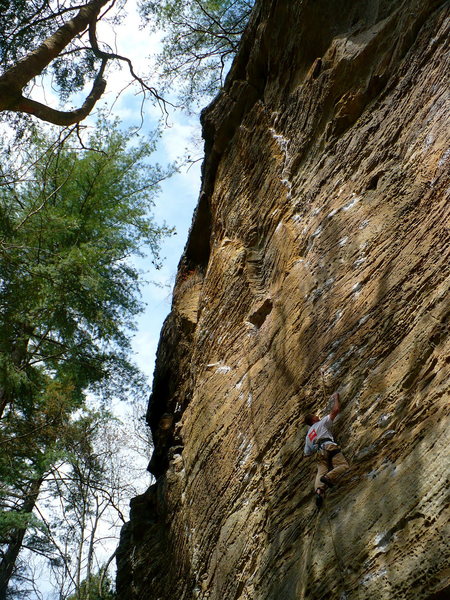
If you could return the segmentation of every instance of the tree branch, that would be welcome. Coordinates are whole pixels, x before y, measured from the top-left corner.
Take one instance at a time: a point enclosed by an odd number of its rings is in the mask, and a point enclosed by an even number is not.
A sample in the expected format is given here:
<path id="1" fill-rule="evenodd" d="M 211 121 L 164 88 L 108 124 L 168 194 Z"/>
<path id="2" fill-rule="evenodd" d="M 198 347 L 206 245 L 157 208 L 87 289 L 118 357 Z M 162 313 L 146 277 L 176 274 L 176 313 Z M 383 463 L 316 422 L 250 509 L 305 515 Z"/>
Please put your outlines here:
<path id="1" fill-rule="evenodd" d="M 102 78 L 107 59 L 103 61 L 100 71 L 95 80 L 92 90 L 81 108 L 73 111 L 58 111 L 33 100 L 25 98 L 22 93 L 24 87 L 44 70 L 62 51 L 73 39 L 87 28 L 90 22 L 95 21 L 102 7 L 111 0 L 91 0 L 80 9 L 76 15 L 45 40 L 38 48 L 20 60 L 12 67 L 0 76 L 0 111 L 9 110 L 16 112 L 22 112 L 36 116 L 41 119 L 57 125 L 70 125 L 78 122 L 87 116 L 104 91 L 106 83 Z"/>
<path id="2" fill-rule="evenodd" d="M 108 559 L 106 563 L 102 569 L 101 574 L 99 581 L 99 585 L 98 590 L 100 595 L 102 594 L 103 586 L 106 574 L 110 564 L 116 556 L 117 552 L 117 547 L 116 549 L 113 553 Z"/>
<path id="3" fill-rule="evenodd" d="M 71 176 L 72 172 L 73 171 L 69 171 L 66 176 L 65 180 L 54 190 L 44 199 L 40 205 L 25 216 L 19 224 L 15 227 L 15 231 L 17 231 L 32 217 L 43 209 L 51 198 L 58 193 L 61 188 L 65 185 Z"/>
<path id="4" fill-rule="evenodd" d="M 96 32 L 96 26 L 97 22 L 95 18 L 92 18 L 89 24 L 89 40 L 94 53 L 97 57 L 106 60 L 116 59 L 127 63 L 130 73 L 135 80 L 138 81 L 143 89 L 151 93 L 156 100 L 164 106 L 169 103 L 157 93 L 156 89 L 146 84 L 141 77 L 138 76 L 135 71 L 131 60 L 127 57 L 114 53 L 106 52 L 100 49 L 98 43 Z"/>
<path id="5" fill-rule="evenodd" d="M 107 61 L 104 60 L 100 70 L 94 82 L 93 88 L 83 104 L 81 108 L 71 111 L 60 111 L 49 107 L 41 103 L 22 96 L 15 106 L 9 109 L 15 112 L 23 112 L 37 117 L 42 120 L 49 122 L 56 125 L 67 126 L 77 123 L 84 119 L 90 112 L 105 90 L 106 82 L 102 76 Z"/>
<path id="6" fill-rule="evenodd" d="M 48 21 L 53 20 L 61 16 L 66 13 L 75 11 L 80 9 L 84 7 L 84 3 L 83 5 L 67 7 L 68 8 L 62 8 L 57 11 L 38 19 L 35 19 L 36 16 L 41 14 L 43 6 L 39 7 L 37 11 L 27 20 L 30 21 L 21 28 L 18 24 L 16 28 L 7 38 L 13 38 L 23 34 L 27 31 L 34 28 L 39 25 Z"/>
<path id="7" fill-rule="evenodd" d="M 54 33 L 43 42 L 38 48 L 20 60 L 0 77 L 0 89 L 5 86 L 15 89 L 16 93 L 24 88 L 28 83 L 42 72 L 61 52 L 75 37 L 88 27 L 89 23 L 98 15 L 102 7 L 111 0 L 91 0 L 80 9 L 76 16 L 68 21 Z M 0 110 L 5 110 L 9 107 L 0 102 Z"/>

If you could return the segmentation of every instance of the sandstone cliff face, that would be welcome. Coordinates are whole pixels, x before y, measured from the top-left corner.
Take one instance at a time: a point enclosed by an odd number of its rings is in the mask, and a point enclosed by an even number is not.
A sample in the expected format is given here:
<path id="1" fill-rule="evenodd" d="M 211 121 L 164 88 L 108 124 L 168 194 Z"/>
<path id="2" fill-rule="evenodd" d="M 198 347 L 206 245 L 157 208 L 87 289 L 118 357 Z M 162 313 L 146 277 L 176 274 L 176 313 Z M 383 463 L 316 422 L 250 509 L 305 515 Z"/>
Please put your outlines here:
<path id="1" fill-rule="evenodd" d="M 179 273 L 171 313 L 163 329 L 148 416 L 156 447 L 150 466 L 158 482 L 132 503 L 132 520 L 124 529 L 119 555 L 118 589 L 121 600 L 161 600 L 442 599 L 450 597 L 447 476 L 449 461 L 449 201 L 449 3 L 430 0 L 308 0 L 287 2 L 267 0 L 258 3 L 224 90 L 203 115 L 206 150 L 201 197 Z M 303 459 L 304 412 L 326 414 L 329 393 L 340 390 L 344 409 L 336 424 L 337 435 L 352 468 L 328 495 L 324 509 L 317 513 L 312 499 L 313 459 Z"/>

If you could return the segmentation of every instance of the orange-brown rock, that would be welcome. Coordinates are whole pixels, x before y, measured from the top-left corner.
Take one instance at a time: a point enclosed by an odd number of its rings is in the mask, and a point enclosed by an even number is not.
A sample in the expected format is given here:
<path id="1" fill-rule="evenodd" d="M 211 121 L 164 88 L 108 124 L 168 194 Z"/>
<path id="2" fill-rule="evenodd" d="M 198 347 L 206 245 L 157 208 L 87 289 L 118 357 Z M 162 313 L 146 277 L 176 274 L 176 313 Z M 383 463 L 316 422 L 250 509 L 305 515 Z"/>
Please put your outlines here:
<path id="1" fill-rule="evenodd" d="M 449 178 L 449 2 L 426 0 L 311 0 L 285 1 L 267 0 L 258 2 L 224 89 L 203 115 L 206 152 L 201 196 L 179 272 L 171 313 L 163 327 L 148 418 L 156 441 L 151 466 L 158 482 L 132 503 L 131 522 L 126 526 L 119 552 L 118 592 L 121 600 L 441 600 L 450 597 L 448 508 L 450 325 Z M 304 412 L 328 413 L 327 398 L 334 389 L 340 390 L 343 408 L 335 429 L 351 467 L 317 513 L 312 496 L 314 459 L 303 459 Z"/>

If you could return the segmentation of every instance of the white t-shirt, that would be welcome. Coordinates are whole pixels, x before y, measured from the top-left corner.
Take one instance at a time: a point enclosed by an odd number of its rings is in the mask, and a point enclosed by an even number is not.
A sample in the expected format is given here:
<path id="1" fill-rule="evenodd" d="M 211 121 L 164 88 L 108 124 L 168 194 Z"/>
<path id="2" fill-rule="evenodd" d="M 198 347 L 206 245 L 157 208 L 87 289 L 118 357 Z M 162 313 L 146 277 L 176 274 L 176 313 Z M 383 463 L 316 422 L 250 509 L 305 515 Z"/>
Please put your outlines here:
<path id="1" fill-rule="evenodd" d="M 330 443 L 335 443 L 331 429 L 333 422 L 329 414 L 327 416 L 312 425 L 308 430 L 305 441 L 304 455 L 309 456 L 319 449 L 317 445 L 320 439 L 327 438 L 333 440 L 333 442 L 325 442 L 322 446 L 322 448 L 326 448 Z"/>

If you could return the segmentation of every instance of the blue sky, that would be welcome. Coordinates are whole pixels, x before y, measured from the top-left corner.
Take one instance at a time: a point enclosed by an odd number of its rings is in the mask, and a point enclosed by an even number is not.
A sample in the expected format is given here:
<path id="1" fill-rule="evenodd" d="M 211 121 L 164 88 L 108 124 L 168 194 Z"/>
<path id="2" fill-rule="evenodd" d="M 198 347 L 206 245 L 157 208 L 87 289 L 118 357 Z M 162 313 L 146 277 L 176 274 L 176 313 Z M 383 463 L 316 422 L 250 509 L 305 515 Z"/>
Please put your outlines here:
<path id="1" fill-rule="evenodd" d="M 133 345 L 136 361 L 142 370 L 150 377 L 153 372 L 155 355 L 161 327 L 164 320 L 170 310 L 172 290 L 179 261 L 186 243 L 193 213 L 199 195 L 201 160 L 188 167 L 184 167 L 176 174 L 162 184 L 160 193 L 155 201 L 154 213 L 155 221 L 159 224 L 165 223 L 170 227 L 175 227 L 176 234 L 164 239 L 161 250 L 164 265 L 158 271 L 152 266 L 150 258 L 138 261 L 139 267 L 146 271 L 145 279 L 151 282 L 144 284 L 142 298 L 146 305 L 146 311 L 138 318 L 138 330 L 134 338 Z M 164 130 L 158 148 L 153 157 L 155 161 L 166 164 L 176 160 L 188 148 L 194 158 L 203 156 L 198 144 L 192 141 L 192 137 L 199 135 L 198 117 L 186 117 L 180 113 L 171 118 L 172 124 Z M 123 103 L 132 105 L 135 99 L 126 97 Z"/>
<path id="2" fill-rule="evenodd" d="M 171 287 L 174 282 L 178 263 L 183 251 L 199 193 L 201 160 L 199 160 L 188 169 L 184 168 L 161 186 L 162 190 L 155 203 L 154 214 L 157 223 L 166 222 L 167 226 L 176 227 L 176 235 L 163 241 L 161 255 L 164 259 L 163 266 L 158 272 L 152 268 L 150 259 L 139 263 L 144 268 L 150 268 L 146 278 L 155 281 L 163 287 L 147 284 L 143 288 L 143 301 L 148 305 L 138 321 L 138 330 L 134 338 L 133 347 L 137 364 L 151 379 L 160 331 L 164 320 L 170 310 L 171 300 Z M 171 109 L 167 123 L 163 123 L 162 136 L 153 158 L 163 165 L 180 158 L 187 149 L 193 159 L 201 159 L 203 152 L 198 115 L 188 116 L 180 110 Z M 152 60 L 161 47 L 161 35 L 141 30 L 135 1 L 127 1 L 127 18 L 114 34 L 114 42 L 118 52 L 131 58 L 135 71 L 146 76 L 153 71 Z M 129 81 L 129 73 L 125 67 L 108 76 L 105 99 L 112 107 L 112 114 L 120 118 L 124 127 L 138 127 L 141 120 L 141 97 L 138 86 L 128 88 L 116 99 L 117 95 Z M 144 121 L 141 133 L 149 132 L 156 128 L 163 115 L 160 108 L 148 101 L 144 107 Z M 111 31 L 99 28 L 99 37 L 111 43 Z"/>

